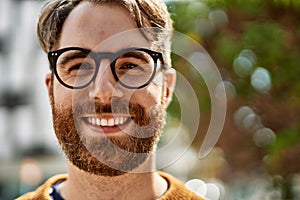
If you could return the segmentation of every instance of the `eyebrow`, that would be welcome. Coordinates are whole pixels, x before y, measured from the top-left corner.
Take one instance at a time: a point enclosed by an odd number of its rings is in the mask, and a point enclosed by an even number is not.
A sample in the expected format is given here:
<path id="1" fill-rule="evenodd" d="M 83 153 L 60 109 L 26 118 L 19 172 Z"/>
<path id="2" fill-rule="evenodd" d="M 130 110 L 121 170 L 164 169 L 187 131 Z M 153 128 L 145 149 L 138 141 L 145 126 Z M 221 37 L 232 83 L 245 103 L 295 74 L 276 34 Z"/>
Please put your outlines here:
<path id="1" fill-rule="evenodd" d="M 78 51 L 76 52 L 69 53 L 65 56 L 61 58 L 63 59 L 58 60 L 61 61 L 57 64 L 61 65 L 65 65 L 66 64 L 72 60 L 78 58 L 86 58 L 88 57 L 88 53 L 80 51 Z"/>
<path id="2" fill-rule="evenodd" d="M 120 56 L 119 58 L 129 58 L 133 57 L 137 59 L 141 60 L 147 63 L 149 62 L 149 59 L 147 57 L 149 56 L 144 55 L 146 54 L 141 52 L 135 51 L 131 51 L 129 52 L 128 52 Z"/>

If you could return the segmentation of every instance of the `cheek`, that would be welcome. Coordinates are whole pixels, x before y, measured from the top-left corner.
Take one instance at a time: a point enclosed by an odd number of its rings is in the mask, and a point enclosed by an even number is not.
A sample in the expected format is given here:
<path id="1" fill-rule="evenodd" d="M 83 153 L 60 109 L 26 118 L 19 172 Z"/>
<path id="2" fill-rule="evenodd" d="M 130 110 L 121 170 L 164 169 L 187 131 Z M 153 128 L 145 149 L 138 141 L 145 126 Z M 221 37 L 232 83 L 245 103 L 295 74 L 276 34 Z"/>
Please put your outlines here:
<path id="1" fill-rule="evenodd" d="M 69 98 L 70 100 L 70 96 L 72 96 L 71 92 L 69 92 L 65 89 L 68 89 L 66 88 L 56 81 L 54 81 L 53 87 L 53 91 L 54 99 L 56 102 L 60 102 L 64 99 L 68 100 Z"/>
<path id="2" fill-rule="evenodd" d="M 162 93 L 163 83 L 163 76 L 160 72 L 160 74 L 158 74 L 148 86 L 140 90 L 138 90 L 132 95 L 131 100 L 138 102 L 148 108 L 155 105 L 161 105 L 162 101 L 162 97 L 163 91 Z"/>
<path id="3" fill-rule="evenodd" d="M 161 73 L 157 75 L 147 89 L 147 91 L 152 98 L 153 98 L 156 103 L 156 104 L 160 104 L 163 98 L 162 99 L 163 91 L 162 93 L 163 88 L 163 84 L 164 80 L 162 73 Z"/>
<path id="4" fill-rule="evenodd" d="M 131 101 L 136 102 L 140 104 L 146 108 L 146 109 L 150 109 L 153 106 L 162 104 L 161 103 L 161 96 L 162 92 L 161 88 L 154 84 L 150 84 L 149 86 L 141 90 L 137 91 L 132 95 L 131 100 Z"/>
<path id="5" fill-rule="evenodd" d="M 65 87 L 56 81 L 55 81 L 53 85 L 53 93 L 55 104 L 58 106 L 68 107 L 72 106 L 73 102 L 77 99 L 81 99 L 80 98 L 76 96 L 78 96 L 78 92 L 75 90 L 70 89 Z"/>
<path id="6" fill-rule="evenodd" d="M 152 86 L 151 86 L 147 89 L 149 89 L 147 92 L 150 100 L 151 98 L 154 104 L 159 104 L 161 103 L 162 95 L 162 88 L 154 85 Z"/>

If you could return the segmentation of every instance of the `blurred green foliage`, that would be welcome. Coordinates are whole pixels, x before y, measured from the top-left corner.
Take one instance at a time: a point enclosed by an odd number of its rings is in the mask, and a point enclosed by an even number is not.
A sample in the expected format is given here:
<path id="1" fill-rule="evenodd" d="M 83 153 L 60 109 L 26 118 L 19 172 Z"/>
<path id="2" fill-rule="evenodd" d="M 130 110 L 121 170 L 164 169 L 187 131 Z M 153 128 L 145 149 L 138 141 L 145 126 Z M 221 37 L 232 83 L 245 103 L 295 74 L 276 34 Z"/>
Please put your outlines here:
<path id="1" fill-rule="evenodd" d="M 229 101 L 229 106 L 227 116 L 227 121 L 219 144 L 224 150 L 227 155 L 227 159 L 232 161 L 241 157 L 232 154 L 240 154 L 245 151 L 252 156 L 247 162 L 254 163 L 253 167 L 265 167 L 269 173 L 282 175 L 287 177 L 300 172 L 300 165 L 298 161 L 300 145 L 300 83 L 299 79 L 300 73 L 300 1 L 296 0 L 193 0 L 189 1 L 169 1 L 168 6 L 174 21 L 175 30 L 184 33 L 200 43 L 208 52 L 216 63 L 222 75 L 223 79 L 234 84 L 236 91 L 235 99 Z M 273 130 L 277 138 L 263 147 L 256 146 L 253 141 L 254 130 L 247 130 L 239 127 L 233 123 L 234 113 L 241 106 L 250 106 L 258 115 L 261 120 L 260 126 L 264 126 Z M 250 50 L 255 56 L 248 75 L 237 74 L 233 67 L 235 60 L 243 50 Z M 271 81 L 270 90 L 260 90 L 253 86 L 253 72 L 259 68 L 263 68 L 269 73 Z M 191 76 L 186 74 L 196 90 L 203 90 L 204 86 L 200 84 Z M 242 165 L 231 166 L 234 170 L 241 171 L 250 169 Z M 244 144 L 245 140 L 252 141 L 252 147 L 239 145 L 237 148 L 237 143 Z M 208 99 L 208 94 L 200 93 L 201 98 Z M 178 60 L 175 59 L 174 64 L 176 69 Z M 199 105 L 209 107 L 210 103 L 204 104 Z M 265 161 L 266 155 L 270 158 Z"/>

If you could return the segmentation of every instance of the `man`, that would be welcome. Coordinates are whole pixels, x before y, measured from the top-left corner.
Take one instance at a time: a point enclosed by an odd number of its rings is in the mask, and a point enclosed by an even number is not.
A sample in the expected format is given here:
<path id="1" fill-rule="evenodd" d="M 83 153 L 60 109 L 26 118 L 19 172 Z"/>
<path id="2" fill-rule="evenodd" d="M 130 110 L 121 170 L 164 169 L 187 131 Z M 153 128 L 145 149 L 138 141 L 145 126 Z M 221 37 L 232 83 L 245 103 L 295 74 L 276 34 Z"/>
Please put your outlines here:
<path id="1" fill-rule="evenodd" d="M 47 3 L 42 11 L 39 19 L 37 32 L 40 44 L 44 51 L 48 53 L 51 71 L 46 77 L 46 83 L 52 108 L 54 129 L 59 142 L 68 159 L 68 175 L 59 175 L 51 178 L 34 192 L 23 195 L 19 200 L 28 199 L 65 199 L 69 200 L 86 199 L 132 199 L 136 200 L 159 199 L 165 200 L 172 199 L 203 199 L 187 189 L 180 181 L 170 175 L 155 171 L 155 148 L 165 121 L 165 111 L 171 100 L 175 82 L 175 71 L 171 68 L 170 59 L 170 39 L 172 31 L 172 23 L 165 4 L 159 0 L 54 0 Z"/>

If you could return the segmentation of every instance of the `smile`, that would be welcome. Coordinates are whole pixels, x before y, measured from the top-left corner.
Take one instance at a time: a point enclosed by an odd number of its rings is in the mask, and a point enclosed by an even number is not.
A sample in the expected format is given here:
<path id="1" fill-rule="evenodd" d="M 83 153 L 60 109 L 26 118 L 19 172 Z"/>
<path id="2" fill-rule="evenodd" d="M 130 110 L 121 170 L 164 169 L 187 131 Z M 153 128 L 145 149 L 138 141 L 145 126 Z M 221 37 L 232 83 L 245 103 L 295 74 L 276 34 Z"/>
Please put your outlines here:
<path id="1" fill-rule="evenodd" d="M 110 127 L 114 126 L 118 126 L 123 125 L 131 121 L 131 117 L 125 116 L 116 116 L 112 117 L 101 118 L 97 117 L 88 117 L 84 118 L 86 122 L 94 126 Z"/>

